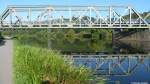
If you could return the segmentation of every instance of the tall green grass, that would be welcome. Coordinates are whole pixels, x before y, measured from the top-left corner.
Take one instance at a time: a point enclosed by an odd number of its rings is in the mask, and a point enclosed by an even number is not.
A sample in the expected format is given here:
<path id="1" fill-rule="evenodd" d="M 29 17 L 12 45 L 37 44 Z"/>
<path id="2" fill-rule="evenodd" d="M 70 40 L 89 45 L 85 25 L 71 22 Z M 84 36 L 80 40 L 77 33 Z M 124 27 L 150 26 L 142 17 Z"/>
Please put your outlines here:
<path id="1" fill-rule="evenodd" d="M 51 50 L 49 50 L 41 48 L 33 47 L 25 45 L 22 45 L 17 43 L 15 44 L 14 55 L 14 84 L 41 84 L 45 81 L 49 82 L 51 83 L 44 83 L 47 84 L 89 84 L 89 80 L 91 76 L 90 71 L 83 67 L 78 68 L 70 64 L 65 62 L 65 58 L 64 60 L 59 53 L 55 51 Z"/>

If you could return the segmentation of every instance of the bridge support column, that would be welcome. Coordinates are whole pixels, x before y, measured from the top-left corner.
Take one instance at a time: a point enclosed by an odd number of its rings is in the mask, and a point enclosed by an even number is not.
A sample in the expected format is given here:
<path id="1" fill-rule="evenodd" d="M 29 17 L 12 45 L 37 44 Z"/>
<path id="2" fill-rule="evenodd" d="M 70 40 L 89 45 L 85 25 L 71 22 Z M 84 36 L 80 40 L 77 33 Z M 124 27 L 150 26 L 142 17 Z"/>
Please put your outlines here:
<path id="1" fill-rule="evenodd" d="M 10 15 L 9 20 L 10 18 L 9 26 L 11 29 L 12 25 L 12 9 L 9 11 Z"/>
<path id="2" fill-rule="evenodd" d="M 31 8 L 29 8 L 28 11 L 28 21 L 29 23 L 28 24 L 30 28 L 32 26 L 31 17 Z"/>
<path id="3" fill-rule="evenodd" d="M 129 12 L 129 25 L 131 28 L 132 20 L 132 10 L 130 6 L 128 6 Z"/>
<path id="4" fill-rule="evenodd" d="M 112 7 L 110 5 L 109 12 L 109 25 L 111 28 L 112 20 Z"/>

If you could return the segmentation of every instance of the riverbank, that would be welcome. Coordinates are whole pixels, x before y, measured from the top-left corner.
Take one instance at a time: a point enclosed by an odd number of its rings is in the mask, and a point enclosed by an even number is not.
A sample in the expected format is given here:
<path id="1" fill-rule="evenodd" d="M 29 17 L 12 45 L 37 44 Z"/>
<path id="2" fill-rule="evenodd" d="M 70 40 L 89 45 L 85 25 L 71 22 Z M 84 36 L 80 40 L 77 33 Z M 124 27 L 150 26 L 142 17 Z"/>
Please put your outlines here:
<path id="1" fill-rule="evenodd" d="M 15 84 L 41 84 L 41 82 L 43 82 L 42 84 L 90 84 L 89 82 L 90 76 L 91 78 L 91 73 L 86 68 L 82 67 L 80 67 L 78 68 L 69 63 L 66 63 L 65 61 L 58 52 L 52 50 L 48 50 L 43 48 L 33 47 L 25 45 L 21 45 L 17 43 L 15 43 L 14 60 L 13 58 L 14 70 L 14 76 Z"/>

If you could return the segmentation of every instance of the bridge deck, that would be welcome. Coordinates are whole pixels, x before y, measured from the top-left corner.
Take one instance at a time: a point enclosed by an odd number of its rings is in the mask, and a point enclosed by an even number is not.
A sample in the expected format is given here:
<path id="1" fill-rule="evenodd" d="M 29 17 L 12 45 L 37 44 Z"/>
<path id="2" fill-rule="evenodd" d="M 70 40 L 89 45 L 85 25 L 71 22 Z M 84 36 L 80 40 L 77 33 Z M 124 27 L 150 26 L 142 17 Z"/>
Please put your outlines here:
<path id="1" fill-rule="evenodd" d="M 0 28 L 3 29 L 14 28 L 18 29 L 16 28 L 67 28 L 65 29 L 70 28 L 85 28 L 83 29 L 92 28 L 96 28 L 100 29 L 107 28 L 105 29 L 114 28 L 150 28 L 150 26 L 144 25 L 140 25 L 139 27 L 139 24 L 136 24 L 135 26 L 135 24 L 131 26 L 127 25 L 126 24 L 122 25 L 121 26 L 116 24 L 117 25 L 110 25 L 112 26 L 108 25 L 75 25 L 65 24 L 67 25 L 54 24 L 50 26 L 47 24 L 43 25 L 35 24 L 37 25 L 33 24 L 35 25 L 29 25 L 31 26 L 25 25 L 19 25 L 21 26 L 17 25 L 10 25 L 12 26 L 8 25 L 4 25 Z"/>

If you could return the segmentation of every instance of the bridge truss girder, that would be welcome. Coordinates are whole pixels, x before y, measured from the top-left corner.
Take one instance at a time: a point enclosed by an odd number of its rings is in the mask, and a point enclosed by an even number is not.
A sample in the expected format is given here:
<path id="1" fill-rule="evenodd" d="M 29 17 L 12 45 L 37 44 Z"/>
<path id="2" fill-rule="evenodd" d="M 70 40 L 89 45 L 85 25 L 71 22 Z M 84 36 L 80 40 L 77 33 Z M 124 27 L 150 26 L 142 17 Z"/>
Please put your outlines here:
<path id="1" fill-rule="evenodd" d="M 130 6 L 58 6 L 40 5 L 36 5 L 34 6 L 8 6 L 1 16 L 1 21 L 0 28 L 150 28 L 150 23 L 146 20 L 150 17 L 150 13 L 147 14 L 147 16 L 143 17 L 133 8 Z M 134 14 L 134 17 L 131 15 Z"/>

